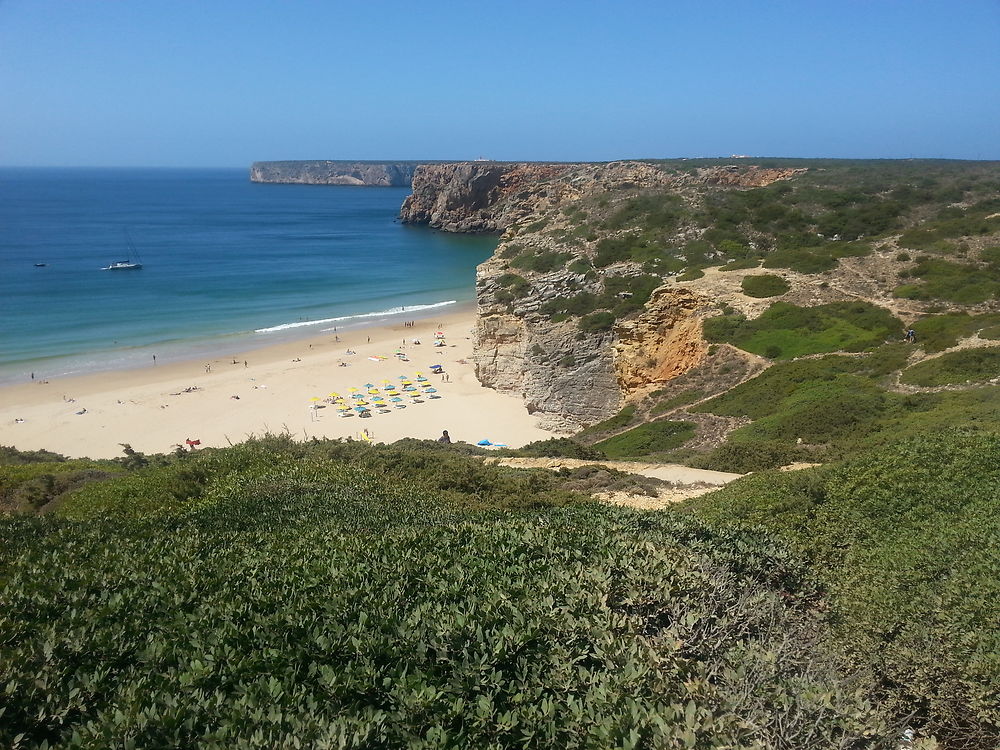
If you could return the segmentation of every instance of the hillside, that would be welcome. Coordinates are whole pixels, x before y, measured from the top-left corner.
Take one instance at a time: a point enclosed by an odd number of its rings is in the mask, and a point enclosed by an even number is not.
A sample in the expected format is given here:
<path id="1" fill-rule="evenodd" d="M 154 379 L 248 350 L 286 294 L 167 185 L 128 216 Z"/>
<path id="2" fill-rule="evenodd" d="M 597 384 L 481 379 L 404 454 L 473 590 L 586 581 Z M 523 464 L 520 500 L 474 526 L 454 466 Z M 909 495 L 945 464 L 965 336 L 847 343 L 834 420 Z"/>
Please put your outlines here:
<path id="1" fill-rule="evenodd" d="M 517 394 L 546 428 L 573 432 L 587 426 L 590 435 L 612 434 L 594 426 L 620 412 L 698 423 L 691 447 L 712 447 L 748 413 L 721 413 L 708 399 L 780 362 L 843 352 L 858 356 L 887 345 L 873 387 L 894 403 L 905 369 L 952 347 L 990 346 L 1000 335 L 1000 166 L 990 163 L 749 160 L 736 165 L 692 161 L 557 166 L 542 174 L 520 171 L 511 166 L 443 165 L 419 169 L 404 214 L 446 229 L 498 229 L 502 240 L 493 258 L 479 268 L 476 370 L 483 384 Z M 948 425 L 952 408 L 966 413 L 993 399 L 989 379 L 964 384 L 966 395 L 941 398 L 908 389 L 912 411 L 934 411 Z M 905 350 L 890 347 L 913 327 L 917 341 Z M 411 200 L 425 206 L 448 205 L 448 211 L 413 213 Z M 464 186 L 490 182 L 493 189 L 470 193 Z M 785 437 L 809 442 L 805 433 Z"/>
<path id="2" fill-rule="evenodd" d="M 53 454 L 0 449 L 0 677 L 0 745 L 15 747 L 153 747 L 904 748 L 908 750 L 992 750 L 1000 745 L 1000 591 L 1000 165 L 950 162 L 638 162 L 580 165 L 431 165 L 418 168 L 408 218 L 449 230 L 502 232 L 496 255 L 479 268 L 476 364 L 482 382 L 523 395 L 528 409 L 568 435 L 506 451 L 406 440 L 387 445 L 268 436 L 226 448 L 146 457 L 126 446 L 119 461 L 66 460 Z"/>

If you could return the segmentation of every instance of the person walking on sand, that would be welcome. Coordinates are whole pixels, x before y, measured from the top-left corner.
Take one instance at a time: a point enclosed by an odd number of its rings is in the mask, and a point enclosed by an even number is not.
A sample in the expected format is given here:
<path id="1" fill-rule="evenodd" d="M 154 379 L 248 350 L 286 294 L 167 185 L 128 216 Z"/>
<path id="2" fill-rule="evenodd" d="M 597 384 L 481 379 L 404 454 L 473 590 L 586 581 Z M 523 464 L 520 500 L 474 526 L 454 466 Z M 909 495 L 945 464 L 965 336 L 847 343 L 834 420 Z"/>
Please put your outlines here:
<path id="1" fill-rule="evenodd" d="M 451 444 L 451 439 L 447 430 L 444 430 L 441 436 L 437 440 L 437 442 L 447 444 Z"/>

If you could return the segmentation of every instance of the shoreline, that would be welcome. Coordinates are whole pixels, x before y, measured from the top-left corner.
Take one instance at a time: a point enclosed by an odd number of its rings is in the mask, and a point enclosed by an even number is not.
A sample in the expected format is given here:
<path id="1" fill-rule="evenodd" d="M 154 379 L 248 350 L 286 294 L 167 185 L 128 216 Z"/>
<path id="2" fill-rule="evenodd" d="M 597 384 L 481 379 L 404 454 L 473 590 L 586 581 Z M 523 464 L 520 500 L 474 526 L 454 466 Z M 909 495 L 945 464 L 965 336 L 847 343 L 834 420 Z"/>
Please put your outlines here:
<path id="1" fill-rule="evenodd" d="M 268 432 L 287 432 L 296 439 L 361 437 L 366 428 L 375 442 L 390 442 L 405 437 L 435 439 L 446 429 L 455 441 L 474 443 L 484 439 L 514 447 L 554 435 L 537 427 L 520 399 L 480 386 L 471 361 L 475 301 L 442 308 L 400 313 L 364 324 L 230 352 L 220 351 L 210 357 L 159 362 L 142 367 L 38 380 L 33 383 L 0 385 L 0 443 L 24 450 L 45 449 L 71 457 L 109 458 L 122 456 L 122 442 L 143 453 L 165 453 L 188 440 L 200 440 L 203 447 L 225 445 Z M 367 418 L 338 416 L 331 393 L 349 394 L 350 387 L 364 391 L 368 383 L 384 389 L 384 380 L 398 384 L 401 376 L 413 379 L 421 371 L 440 396 Z M 434 333 L 444 332 L 446 346 L 433 347 Z M 444 375 L 430 375 L 431 364 L 442 364 Z M 402 361 L 395 354 L 399 349 L 410 361 Z"/>
<path id="2" fill-rule="evenodd" d="M 450 300 L 436 303 L 421 303 L 388 310 L 342 316 L 335 318 L 310 321 L 299 321 L 266 328 L 208 335 L 134 346 L 116 350 L 97 350 L 93 352 L 42 357 L 17 363 L 0 364 L 0 389 L 26 382 L 83 377 L 104 373 L 140 370 L 149 367 L 151 360 L 161 365 L 211 358 L 219 349 L 243 355 L 282 344 L 318 338 L 337 329 L 348 331 L 389 325 L 401 319 L 417 320 L 475 309 L 475 298 Z M 93 363 L 101 357 L 113 357 L 114 364 L 108 367 Z M 56 373 L 46 372 L 49 362 Z"/>

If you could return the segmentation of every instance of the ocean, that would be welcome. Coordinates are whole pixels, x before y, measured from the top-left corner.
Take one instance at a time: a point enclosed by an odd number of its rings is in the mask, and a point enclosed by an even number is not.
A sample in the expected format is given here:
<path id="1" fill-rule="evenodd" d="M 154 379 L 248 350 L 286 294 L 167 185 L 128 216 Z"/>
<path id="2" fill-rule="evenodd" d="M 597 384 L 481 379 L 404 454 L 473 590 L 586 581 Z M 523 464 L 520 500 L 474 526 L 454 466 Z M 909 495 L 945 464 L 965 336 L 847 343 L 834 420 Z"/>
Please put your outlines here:
<path id="1" fill-rule="evenodd" d="M 475 268 L 495 250 L 496 238 L 456 235 L 400 224 L 395 220 L 408 188 L 251 184 L 246 169 L 3 169 L 0 177 L 0 383 L 68 375 L 149 365 L 154 354 L 159 362 L 248 349 L 288 339 L 375 323 L 394 315 L 416 317 L 474 298 Z M 103 271 L 109 263 L 127 259 L 144 263 L 141 270 Z M 137 253 L 129 252 L 129 236 Z"/>

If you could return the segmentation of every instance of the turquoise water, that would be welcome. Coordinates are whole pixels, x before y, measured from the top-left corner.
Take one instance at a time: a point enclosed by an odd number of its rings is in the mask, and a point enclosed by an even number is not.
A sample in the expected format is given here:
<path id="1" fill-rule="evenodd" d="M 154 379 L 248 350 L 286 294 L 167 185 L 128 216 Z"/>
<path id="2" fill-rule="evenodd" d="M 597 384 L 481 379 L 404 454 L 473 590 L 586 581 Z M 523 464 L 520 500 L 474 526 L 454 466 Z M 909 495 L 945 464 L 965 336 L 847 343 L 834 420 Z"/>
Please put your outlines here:
<path id="1" fill-rule="evenodd" d="M 474 298 L 475 266 L 492 254 L 495 238 L 459 236 L 399 224 L 394 220 L 409 189 L 257 184 L 249 182 L 246 170 L 0 169 L 0 382 L 47 377 L 149 364 L 154 353 L 158 362 L 269 344 L 283 339 L 376 322 L 405 307 L 407 317 Z M 102 266 L 129 257 L 127 231 L 145 267 L 138 271 L 101 271 Z"/>

